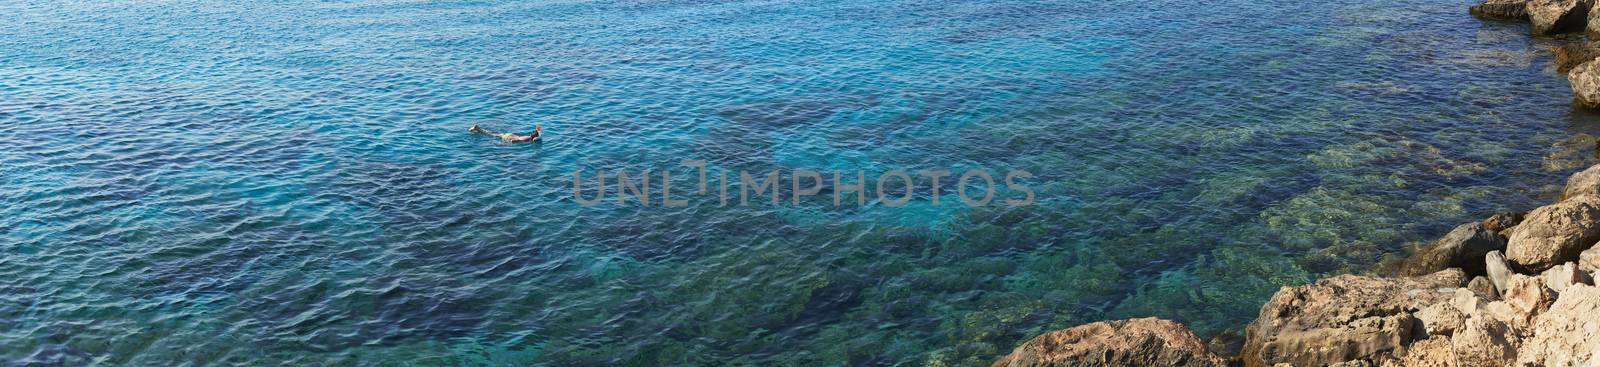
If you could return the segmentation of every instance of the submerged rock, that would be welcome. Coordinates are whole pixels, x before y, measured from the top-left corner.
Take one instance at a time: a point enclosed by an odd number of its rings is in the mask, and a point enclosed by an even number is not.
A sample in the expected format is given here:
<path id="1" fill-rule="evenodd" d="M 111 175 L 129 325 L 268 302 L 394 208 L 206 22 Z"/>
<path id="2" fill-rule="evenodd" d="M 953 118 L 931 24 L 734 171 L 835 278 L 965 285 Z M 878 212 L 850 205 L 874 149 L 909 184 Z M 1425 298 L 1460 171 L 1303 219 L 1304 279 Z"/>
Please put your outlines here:
<path id="1" fill-rule="evenodd" d="M 1485 274 L 1484 256 L 1492 251 L 1504 249 L 1507 240 L 1488 228 L 1481 221 L 1460 225 L 1428 246 L 1419 250 L 1405 261 L 1401 267 L 1400 276 L 1416 276 L 1429 274 L 1451 268 L 1460 268 L 1470 276 Z"/>
<path id="2" fill-rule="evenodd" d="M 1097 366 L 1225 366 L 1225 361 L 1210 352 L 1197 336 L 1179 323 L 1155 318 L 1134 319 L 1097 322 L 1046 333 L 1024 343 L 991 366 L 998 367 Z"/>
<path id="3" fill-rule="evenodd" d="M 1567 76 L 1577 102 L 1582 105 L 1589 108 L 1595 108 L 1600 107 L 1600 64 L 1592 60 L 1579 65 L 1568 71 Z"/>
<path id="4" fill-rule="evenodd" d="M 1239 334 L 1236 330 L 1225 330 L 1209 338 L 1207 342 L 1207 349 L 1217 355 L 1226 358 L 1234 357 L 1238 355 L 1243 344 L 1243 336 Z"/>
<path id="5" fill-rule="evenodd" d="M 1507 260 L 1522 267 L 1528 272 L 1537 273 L 1561 263 L 1576 260 L 1579 253 L 1600 240 L 1600 195 L 1581 195 L 1536 209 L 1529 213 L 1522 223 L 1512 229 L 1505 256 Z"/>
<path id="6" fill-rule="evenodd" d="M 1583 31 L 1587 24 L 1589 8 L 1593 4 L 1589 1 L 1571 0 L 1531 0 L 1527 2 L 1526 9 L 1534 34 L 1543 36 Z"/>
<path id="7" fill-rule="evenodd" d="M 1486 0 L 1478 5 L 1470 6 L 1469 13 L 1476 16 L 1485 18 L 1509 20 L 1526 20 L 1529 18 L 1526 8 L 1528 0 Z"/>
<path id="8" fill-rule="evenodd" d="M 1261 310 L 1258 317 L 1246 328 L 1246 340 L 1241 357 L 1248 366 L 1267 366 L 1283 363 L 1294 365 L 1324 365 L 1353 361 L 1375 362 L 1403 355 L 1405 347 L 1425 332 L 1416 328 L 1419 322 L 1409 311 L 1451 299 L 1467 278 L 1458 268 L 1420 277 L 1386 278 L 1346 275 L 1323 279 L 1309 285 L 1281 288 Z"/>
<path id="9" fill-rule="evenodd" d="M 1600 57 L 1600 48 L 1597 48 L 1592 44 L 1585 42 L 1569 43 L 1561 45 L 1553 50 L 1554 62 L 1559 73 L 1566 73 L 1577 66 Z M 1597 13 L 1591 12 L 1591 16 Z"/>

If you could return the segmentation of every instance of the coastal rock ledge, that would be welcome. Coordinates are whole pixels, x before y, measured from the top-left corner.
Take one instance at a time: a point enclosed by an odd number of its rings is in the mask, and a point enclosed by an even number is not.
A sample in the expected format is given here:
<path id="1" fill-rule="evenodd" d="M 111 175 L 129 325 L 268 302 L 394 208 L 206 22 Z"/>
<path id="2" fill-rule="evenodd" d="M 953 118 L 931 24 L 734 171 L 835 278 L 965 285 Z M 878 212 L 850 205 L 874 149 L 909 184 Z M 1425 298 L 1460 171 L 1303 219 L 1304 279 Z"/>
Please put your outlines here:
<path id="1" fill-rule="evenodd" d="M 1482 221 L 1465 224 L 1418 252 L 1394 277 L 1342 275 L 1279 289 L 1244 330 L 1244 342 L 1238 356 L 1219 356 L 1211 352 L 1192 332 L 1176 322 L 1152 318 L 1096 322 L 1040 335 L 994 363 L 993 367 L 1096 366 L 1429 366 L 1452 367 L 1483 366 L 1600 366 L 1600 287 L 1596 287 L 1593 272 L 1600 270 L 1600 190 L 1600 164 L 1572 176 L 1559 201 L 1526 213 L 1502 213 Z"/>
<path id="2" fill-rule="evenodd" d="M 1225 360 L 1215 355 L 1186 327 L 1176 322 L 1154 318 L 1096 322 L 1040 335 L 1016 348 L 1013 352 L 994 363 L 991 367 L 1107 366 L 1226 366 Z"/>

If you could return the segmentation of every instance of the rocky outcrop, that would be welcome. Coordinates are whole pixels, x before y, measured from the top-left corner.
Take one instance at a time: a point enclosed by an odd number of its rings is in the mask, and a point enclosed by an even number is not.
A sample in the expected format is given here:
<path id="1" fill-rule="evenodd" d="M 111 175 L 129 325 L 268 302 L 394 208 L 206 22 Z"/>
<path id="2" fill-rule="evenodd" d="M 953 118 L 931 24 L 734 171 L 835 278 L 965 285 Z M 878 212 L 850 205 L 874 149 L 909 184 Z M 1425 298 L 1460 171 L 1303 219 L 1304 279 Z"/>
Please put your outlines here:
<path id="1" fill-rule="evenodd" d="M 1591 61 L 1578 65 L 1568 72 L 1567 76 L 1575 97 L 1576 102 L 1588 108 L 1595 108 L 1600 107 L 1600 62 Z"/>
<path id="2" fill-rule="evenodd" d="M 1527 0 L 1486 0 L 1478 5 L 1470 6 L 1469 13 L 1476 16 L 1493 19 L 1512 20 L 1526 20 L 1529 18 L 1526 9 Z"/>
<path id="3" fill-rule="evenodd" d="M 1579 253 L 1600 240 L 1600 195 L 1581 195 L 1567 198 L 1559 202 L 1536 209 L 1528 213 L 1522 223 L 1512 229 L 1506 252 L 1506 259 L 1528 271 L 1537 273 L 1561 263 L 1576 260 Z"/>
<path id="4" fill-rule="evenodd" d="M 1461 268 L 1470 276 L 1486 274 L 1483 258 L 1488 252 L 1505 249 L 1506 239 L 1488 228 L 1480 221 L 1461 225 L 1436 241 L 1413 254 L 1401 265 L 1400 276 L 1416 276 L 1429 274 L 1451 268 Z"/>
<path id="5" fill-rule="evenodd" d="M 1299 366 L 1320 365 L 1351 361 L 1351 356 L 1386 357 L 1403 355 L 1404 347 L 1426 332 L 1415 328 L 1418 323 L 1411 311 L 1450 299 L 1454 294 L 1453 289 L 1465 285 L 1467 279 L 1459 269 L 1453 269 L 1422 277 L 1386 278 L 1346 275 L 1325 279 L 1304 286 L 1283 288 L 1262 307 L 1258 318 L 1247 327 L 1245 346 L 1241 355 L 1247 365 L 1268 366 L 1283 363 Z"/>
<path id="6" fill-rule="evenodd" d="M 1171 321 L 1153 318 L 1097 322 L 1047 333 L 1026 342 L 992 365 L 996 367 L 1102 366 L 1225 366 L 1225 361 L 1209 351 L 1201 340 L 1181 324 Z"/>
<path id="7" fill-rule="evenodd" d="M 1420 278 L 1381 278 L 1346 276 L 1325 279 L 1311 285 L 1281 289 L 1263 308 L 1259 318 L 1248 327 L 1243 364 L 1247 366 L 1318 366 L 1341 365 L 1383 366 L 1563 366 L 1592 365 L 1600 344 L 1600 311 L 1600 290 L 1585 281 L 1568 284 L 1563 292 L 1557 292 L 1546 285 L 1547 277 L 1513 273 L 1508 278 L 1503 301 L 1491 301 L 1466 288 L 1449 288 L 1458 275 L 1445 272 Z M 1560 272 L 1577 268 L 1568 263 L 1553 271 Z"/>
<path id="8" fill-rule="evenodd" d="M 1537 35 L 1552 35 L 1584 31 L 1588 21 L 1588 15 L 1592 2 L 1577 0 L 1529 0 L 1526 5 L 1526 9 L 1532 28 L 1533 33 Z"/>
<path id="9" fill-rule="evenodd" d="M 1418 253 L 1403 271 L 1413 272 L 1445 265 L 1450 268 L 1422 276 L 1390 277 L 1344 275 L 1321 279 L 1311 284 L 1281 288 L 1261 308 L 1255 320 L 1246 326 L 1236 365 L 1257 366 L 1600 366 L 1600 287 L 1595 287 L 1594 272 L 1600 269 L 1600 248 L 1592 248 L 1600 227 L 1600 165 L 1571 177 L 1561 200 L 1522 215 L 1502 213 L 1482 222 L 1462 225 Z M 1025 343 L 993 366 L 1081 366 L 1220 365 L 1225 362 L 1179 324 L 1156 318 L 1095 323 L 1042 335 Z M 1492 248 L 1493 236 L 1505 236 L 1506 254 Z M 1461 267 L 1481 267 L 1483 275 L 1470 277 Z M 1466 259 L 1486 248 L 1479 259 Z"/>

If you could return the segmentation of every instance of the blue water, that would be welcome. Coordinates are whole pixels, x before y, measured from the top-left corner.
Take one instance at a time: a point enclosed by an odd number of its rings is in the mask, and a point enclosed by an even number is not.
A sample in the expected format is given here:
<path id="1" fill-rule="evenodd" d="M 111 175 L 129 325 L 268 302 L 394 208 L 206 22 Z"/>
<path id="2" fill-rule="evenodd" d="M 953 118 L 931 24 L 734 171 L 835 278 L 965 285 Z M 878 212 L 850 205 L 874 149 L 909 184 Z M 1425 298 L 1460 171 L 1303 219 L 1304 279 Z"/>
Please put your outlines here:
<path id="1" fill-rule="evenodd" d="M 1276 288 L 1336 273 L 1371 272 L 1461 222 L 1550 200 L 1566 174 L 1595 162 L 1596 117 L 1570 108 L 1570 92 L 1543 49 L 1560 41 L 1528 39 L 1525 24 L 1482 22 L 1466 15 L 1467 0 L 1185 1 L 897 1 L 170 1 L 0 2 L 0 323 L 0 363 L 29 365 L 982 365 L 1039 332 L 1107 318 L 1159 316 L 1182 321 L 1204 335 L 1241 327 Z M 694 169 L 677 166 L 684 159 L 707 160 L 711 173 L 803 169 L 877 172 L 924 169 L 1029 171 L 1033 206 L 959 206 L 949 177 L 936 207 L 924 178 L 909 205 L 833 205 L 828 194 L 778 205 L 720 206 L 715 196 L 695 194 Z M 668 171 L 684 207 L 621 205 L 609 200 L 589 208 L 573 200 L 573 174 Z M 539 122 L 547 135 L 539 145 L 505 144 L 464 130 L 476 122 L 494 130 L 524 132 Z"/>

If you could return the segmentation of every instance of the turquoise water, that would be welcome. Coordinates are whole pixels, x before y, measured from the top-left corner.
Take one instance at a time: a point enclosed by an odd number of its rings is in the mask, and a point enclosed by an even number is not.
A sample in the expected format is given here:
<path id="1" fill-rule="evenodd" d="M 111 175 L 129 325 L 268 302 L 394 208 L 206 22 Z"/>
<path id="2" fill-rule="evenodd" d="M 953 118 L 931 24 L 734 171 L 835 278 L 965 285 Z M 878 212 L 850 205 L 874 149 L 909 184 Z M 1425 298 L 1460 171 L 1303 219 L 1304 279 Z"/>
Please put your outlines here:
<path id="1" fill-rule="evenodd" d="M 1572 110 L 1566 83 L 1548 64 L 1548 40 L 1529 40 L 1525 24 L 1481 22 L 1466 15 L 1466 1 L 976 1 L 844 1 L 553 1 L 17 2 L 0 2 L 0 362 L 25 365 L 983 365 L 1037 332 L 1108 318 L 1159 316 L 1186 322 L 1204 336 L 1244 325 L 1273 290 L 1326 274 L 1369 271 L 1466 220 L 1549 201 L 1567 173 L 1594 163 L 1595 116 Z M 681 159 L 706 159 L 712 172 L 838 170 L 1026 170 L 1037 199 L 1032 206 L 957 205 L 951 177 L 935 207 L 925 178 L 906 207 L 833 205 L 828 193 L 796 203 L 720 207 L 715 196 L 694 194 L 694 170 L 677 166 Z M 580 205 L 572 198 L 572 173 L 667 171 L 686 206 Z M 512 145 L 464 132 L 472 123 L 522 133 L 537 121 L 548 135 L 538 145 Z"/>

